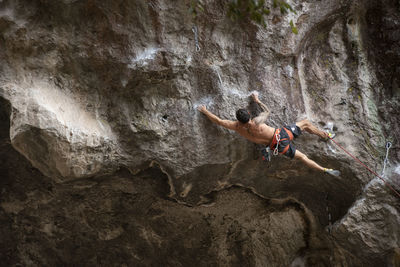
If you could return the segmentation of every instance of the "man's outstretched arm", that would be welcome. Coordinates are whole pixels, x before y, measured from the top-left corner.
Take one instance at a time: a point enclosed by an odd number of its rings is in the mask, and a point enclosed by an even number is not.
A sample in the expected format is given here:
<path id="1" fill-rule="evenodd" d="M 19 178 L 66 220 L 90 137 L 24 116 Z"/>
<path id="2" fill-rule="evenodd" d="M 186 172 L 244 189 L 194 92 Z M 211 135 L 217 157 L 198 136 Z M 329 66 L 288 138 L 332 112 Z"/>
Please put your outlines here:
<path id="1" fill-rule="evenodd" d="M 236 122 L 235 121 L 225 120 L 220 119 L 219 117 L 207 110 L 205 106 L 203 105 L 202 105 L 198 107 L 198 110 L 208 117 L 211 121 L 223 127 L 231 130 L 235 130 L 236 126 Z"/>
<path id="2" fill-rule="evenodd" d="M 258 93 L 253 93 L 252 96 L 253 100 L 258 104 L 259 104 L 263 111 L 263 112 L 259 114 L 256 118 L 254 118 L 255 123 L 258 124 L 265 122 L 268 117 L 270 113 L 270 111 L 266 105 L 260 101 L 258 97 Z"/>

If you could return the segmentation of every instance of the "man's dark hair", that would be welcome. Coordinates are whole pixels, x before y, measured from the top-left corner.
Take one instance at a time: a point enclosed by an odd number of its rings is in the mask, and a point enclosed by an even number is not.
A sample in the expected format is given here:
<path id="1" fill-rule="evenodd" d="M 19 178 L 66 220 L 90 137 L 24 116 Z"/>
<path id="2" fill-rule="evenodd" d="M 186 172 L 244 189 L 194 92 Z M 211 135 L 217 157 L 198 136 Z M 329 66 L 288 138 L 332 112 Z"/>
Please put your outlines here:
<path id="1" fill-rule="evenodd" d="M 237 109 L 236 116 L 237 120 L 241 122 L 242 123 L 246 123 L 250 120 L 250 116 L 249 112 L 245 109 L 239 109 L 238 111 Z"/>

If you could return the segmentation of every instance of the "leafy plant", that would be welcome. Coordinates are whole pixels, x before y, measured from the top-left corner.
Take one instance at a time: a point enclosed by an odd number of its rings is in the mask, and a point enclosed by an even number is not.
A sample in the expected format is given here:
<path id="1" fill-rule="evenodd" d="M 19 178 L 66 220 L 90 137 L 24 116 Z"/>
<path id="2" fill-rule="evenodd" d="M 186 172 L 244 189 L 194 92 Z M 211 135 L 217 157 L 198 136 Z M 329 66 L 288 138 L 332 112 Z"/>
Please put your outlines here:
<path id="1" fill-rule="evenodd" d="M 189 14 L 190 12 L 195 19 L 198 16 L 199 12 L 204 12 L 204 4 L 199 0 L 190 0 Z"/>
<path id="2" fill-rule="evenodd" d="M 298 34 L 298 30 L 296 26 L 294 24 L 292 20 L 290 20 L 290 23 L 291 29 L 294 34 Z"/>
<path id="3" fill-rule="evenodd" d="M 238 20 L 249 19 L 265 27 L 267 26 L 264 16 L 270 14 L 271 10 L 269 6 L 271 3 L 266 3 L 266 0 L 227 0 L 228 11 L 227 16 L 234 20 Z M 290 12 L 297 13 L 290 4 L 283 0 L 269 0 L 272 1 L 272 8 L 279 8 L 282 15 L 288 14 Z M 190 5 L 189 12 L 196 18 L 200 12 L 204 12 L 204 5 L 201 0 L 190 0 Z M 297 34 L 298 30 L 291 19 L 290 24 L 293 33 Z"/>
<path id="4" fill-rule="evenodd" d="M 249 18 L 259 24 L 265 27 L 266 25 L 264 18 L 264 15 L 269 15 L 271 11 L 269 8 L 265 7 L 265 0 L 231 0 L 228 5 L 228 15 L 231 19 L 236 20 L 247 18 Z"/>
<path id="5" fill-rule="evenodd" d="M 273 0 L 273 6 L 274 8 L 278 8 L 279 7 L 282 14 L 286 14 L 290 11 L 291 12 L 296 13 L 296 12 L 289 4 L 282 0 Z"/>

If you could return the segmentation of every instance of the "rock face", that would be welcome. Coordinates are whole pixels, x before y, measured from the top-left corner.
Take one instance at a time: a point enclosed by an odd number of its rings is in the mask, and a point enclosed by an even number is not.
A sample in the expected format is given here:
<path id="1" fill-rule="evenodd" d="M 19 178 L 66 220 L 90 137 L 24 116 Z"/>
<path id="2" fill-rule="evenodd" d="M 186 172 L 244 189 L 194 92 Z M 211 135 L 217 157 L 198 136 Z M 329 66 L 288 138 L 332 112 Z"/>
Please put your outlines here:
<path id="1" fill-rule="evenodd" d="M 209 121 L 195 109 L 202 104 L 222 118 L 233 120 L 237 107 L 248 107 L 254 117 L 261 111 L 249 98 L 253 90 L 259 91 L 261 100 L 273 111 L 267 124 L 277 127 L 307 118 L 320 128 L 333 124 L 337 135 L 335 141 L 378 173 L 382 173 L 387 141 L 391 141 L 385 175 L 386 183 L 400 192 L 400 27 L 400 2 L 393 0 L 374 1 L 328 0 L 289 1 L 297 12 L 283 16 L 275 9 L 267 18 L 267 27 L 263 28 L 250 21 L 233 22 L 226 17 L 227 9 L 225 1 L 204 1 L 205 9 L 195 19 L 188 13 L 189 1 L 145 0 L 126 1 L 4 0 L 0 2 L 0 118 L 0 171 L 2 178 L 0 182 L 0 260 L 6 265 L 56 266 L 61 265 L 150 266 L 400 266 L 400 198 L 381 181 L 334 144 L 305 133 L 296 141 L 296 147 L 323 166 L 342 170 L 341 177 L 327 176 L 307 168 L 299 162 L 278 156 L 268 164 L 261 161 L 260 147 Z M 296 24 L 299 34 L 291 34 L 290 19 Z M 201 51 L 196 50 L 196 37 Z"/>

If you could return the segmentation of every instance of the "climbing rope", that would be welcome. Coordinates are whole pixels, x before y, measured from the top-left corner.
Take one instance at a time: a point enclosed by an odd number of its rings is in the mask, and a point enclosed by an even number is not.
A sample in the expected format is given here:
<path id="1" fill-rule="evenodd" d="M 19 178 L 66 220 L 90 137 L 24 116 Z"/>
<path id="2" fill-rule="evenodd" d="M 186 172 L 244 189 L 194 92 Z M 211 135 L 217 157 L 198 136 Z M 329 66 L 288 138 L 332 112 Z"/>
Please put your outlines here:
<path id="1" fill-rule="evenodd" d="M 196 25 L 195 24 L 192 28 L 193 34 L 194 32 L 195 39 L 195 43 L 196 51 L 199 52 L 200 50 L 200 48 L 198 38 L 198 30 Z"/>
<path id="2" fill-rule="evenodd" d="M 359 160 L 359 159 L 354 156 L 341 146 L 335 141 L 334 142 L 333 138 L 329 137 L 335 144 L 350 156 L 362 165 L 369 171 L 384 182 L 386 186 L 390 188 L 398 197 L 400 197 L 400 193 L 397 191 L 389 184 L 379 175 L 376 172 L 372 170 L 366 165 Z M 389 147 L 388 145 L 385 147 L 390 148 L 391 147 L 391 143 L 389 141 L 390 145 Z M 388 155 L 388 151 L 387 149 L 387 153 Z"/>
<path id="3" fill-rule="evenodd" d="M 391 149 L 392 143 L 388 141 L 386 144 L 386 156 L 384 160 L 382 173 L 382 177 L 384 177 L 385 173 L 385 169 L 388 162 L 388 156 L 390 147 Z"/>

